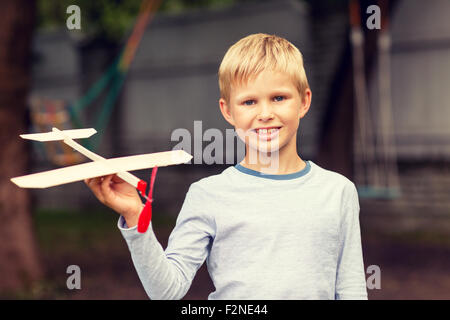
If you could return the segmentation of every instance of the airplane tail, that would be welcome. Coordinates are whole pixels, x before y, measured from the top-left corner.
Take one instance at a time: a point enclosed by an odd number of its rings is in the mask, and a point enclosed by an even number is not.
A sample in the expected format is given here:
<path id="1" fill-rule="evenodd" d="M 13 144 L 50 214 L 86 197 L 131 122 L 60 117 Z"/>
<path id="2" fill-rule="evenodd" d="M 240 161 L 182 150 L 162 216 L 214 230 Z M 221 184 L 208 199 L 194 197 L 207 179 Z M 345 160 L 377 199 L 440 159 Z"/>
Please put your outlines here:
<path id="1" fill-rule="evenodd" d="M 97 132 L 94 128 L 89 128 L 85 129 L 81 129 L 61 130 L 62 131 L 55 130 L 51 132 L 43 133 L 28 134 L 24 134 L 20 135 L 21 138 L 26 139 L 43 142 L 63 140 L 69 137 L 73 139 L 89 138 L 90 137 Z"/>

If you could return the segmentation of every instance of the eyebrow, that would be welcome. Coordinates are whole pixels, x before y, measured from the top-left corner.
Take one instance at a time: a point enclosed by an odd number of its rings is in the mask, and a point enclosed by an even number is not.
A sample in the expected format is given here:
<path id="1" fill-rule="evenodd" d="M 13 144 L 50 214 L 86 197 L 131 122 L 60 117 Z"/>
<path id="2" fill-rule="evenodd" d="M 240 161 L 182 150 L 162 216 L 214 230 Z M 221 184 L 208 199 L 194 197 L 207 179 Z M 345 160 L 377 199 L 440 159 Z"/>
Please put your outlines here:
<path id="1" fill-rule="evenodd" d="M 291 91 L 289 89 L 285 88 L 280 88 L 278 89 L 272 90 L 272 94 L 284 94 L 286 95 L 291 93 Z"/>
<path id="2" fill-rule="evenodd" d="M 270 95 L 279 95 L 284 94 L 282 95 L 287 95 L 291 94 L 291 91 L 289 89 L 285 88 L 278 88 L 271 91 Z M 254 99 L 255 95 L 254 93 L 250 93 L 246 94 L 242 94 L 241 96 L 237 96 L 236 99 L 236 101 L 244 101 Z"/>

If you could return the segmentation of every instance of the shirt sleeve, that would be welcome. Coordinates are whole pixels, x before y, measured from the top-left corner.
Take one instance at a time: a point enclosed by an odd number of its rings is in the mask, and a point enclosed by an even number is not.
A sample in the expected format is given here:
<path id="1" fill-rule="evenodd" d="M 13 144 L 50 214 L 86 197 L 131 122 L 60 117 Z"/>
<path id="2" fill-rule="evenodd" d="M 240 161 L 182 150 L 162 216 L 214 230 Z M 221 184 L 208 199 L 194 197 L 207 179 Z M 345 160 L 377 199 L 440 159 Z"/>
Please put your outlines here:
<path id="1" fill-rule="evenodd" d="M 142 234 L 137 232 L 137 227 L 127 228 L 123 217 L 119 217 L 118 226 L 129 248 L 134 266 L 148 296 L 154 300 L 174 300 L 183 298 L 187 292 L 196 273 L 203 263 L 208 255 L 215 235 L 215 227 L 214 220 L 208 211 L 211 206 L 206 203 L 207 199 L 202 189 L 195 183 L 190 186 L 177 219 L 175 227 L 170 235 L 167 247 L 165 251 L 156 239 L 151 222 L 147 231 Z"/>
<path id="2" fill-rule="evenodd" d="M 367 293 L 364 268 L 359 219 L 360 208 L 359 204 L 358 195 L 355 185 L 352 183 L 350 188 L 348 199 L 343 208 L 344 212 L 341 224 L 340 245 L 340 254 L 338 259 L 335 292 L 335 298 L 338 300 L 356 300 L 367 299 Z"/>

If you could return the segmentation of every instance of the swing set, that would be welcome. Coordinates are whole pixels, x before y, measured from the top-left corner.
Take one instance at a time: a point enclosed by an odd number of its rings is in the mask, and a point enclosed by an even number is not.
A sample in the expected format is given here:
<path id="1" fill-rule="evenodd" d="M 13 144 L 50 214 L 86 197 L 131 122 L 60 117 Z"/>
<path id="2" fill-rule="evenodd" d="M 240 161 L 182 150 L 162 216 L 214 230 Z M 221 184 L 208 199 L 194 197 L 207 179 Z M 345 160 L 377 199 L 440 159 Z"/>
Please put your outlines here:
<path id="1" fill-rule="evenodd" d="M 390 58 L 391 44 L 388 20 L 388 0 L 381 0 L 382 11 L 381 28 L 378 38 L 378 63 L 377 76 L 379 97 L 376 112 L 371 112 L 368 94 L 364 65 L 364 34 L 362 30 L 361 23 L 359 0 L 351 0 L 349 8 L 350 25 L 351 25 L 350 37 L 352 48 L 354 87 L 354 94 L 356 110 L 356 116 L 354 120 L 354 162 L 355 180 L 359 195 L 364 198 L 391 199 L 398 198 L 401 194 L 397 163 L 397 157 L 395 145 L 395 135 L 392 116 L 391 93 L 391 77 Z M 376 126 L 378 129 L 374 134 Z"/>
<path id="2" fill-rule="evenodd" d="M 73 103 L 68 103 L 62 100 L 58 100 L 41 97 L 32 97 L 30 100 L 30 107 L 31 119 L 34 132 L 44 132 L 49 131 L 54 127 L 64 130 L 85 128 L 86 127 L 95 127 L 100 134 L 94 138 L 84 143 L 84 146 L 93 151 L 97 150 L 106 127 L 108 123 L 124 83 L 131 64 L 135 56 L 138 47 L 147 26 L 152 20 L 161 3 L 161 0 L 143 0 L 133 29 L 124 47 L 119 55 L 103 74 L 90 88 L 83 96 Z M 49 161 L 59 166 L 73 165 L 84 162 L 85 158 L 80 154 L 65 144 L 53 143 L 47 143 L 43 152 Z M 105 99 L 94 124 L 89 124 L 83 123 L 81 116 L 99 95 L 108 89 Z"/>

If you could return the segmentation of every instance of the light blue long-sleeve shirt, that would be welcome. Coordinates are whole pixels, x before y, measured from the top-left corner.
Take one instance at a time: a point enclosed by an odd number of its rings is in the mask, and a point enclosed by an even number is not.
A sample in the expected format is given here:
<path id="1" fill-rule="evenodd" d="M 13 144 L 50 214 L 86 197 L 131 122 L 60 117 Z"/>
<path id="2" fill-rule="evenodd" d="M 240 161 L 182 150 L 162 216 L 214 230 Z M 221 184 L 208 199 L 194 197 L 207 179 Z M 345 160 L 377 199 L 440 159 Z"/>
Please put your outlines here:
<path id="1" fill-rule="evenodd" d="M 322 168 L 309 159 L 305 168 L 299 172 L 283 175 L 266 175 L 239 165 L 229 167 L 220 174 L 208 177 L 191 184 L 165 251 L 156 239 L 152 226 L 143 234 L 138 233 L 136 227 L 128 228 L 123 218 L 119 218 L 118 226 L 129 247 L 134 265 L 146 292 L 151 299 L 181 299 L 186 294 L 197 271 L 206 259 L 208 271 L 216 289 L 207 299 L 367 299 L 367 294 L 360 233 L 358 195 L 354 184 L 344 176 Z"/>

